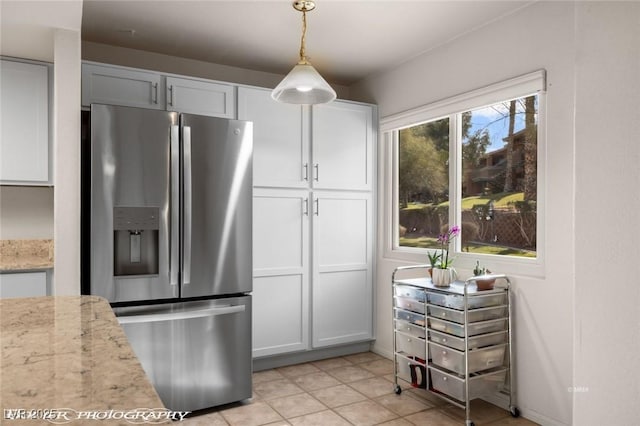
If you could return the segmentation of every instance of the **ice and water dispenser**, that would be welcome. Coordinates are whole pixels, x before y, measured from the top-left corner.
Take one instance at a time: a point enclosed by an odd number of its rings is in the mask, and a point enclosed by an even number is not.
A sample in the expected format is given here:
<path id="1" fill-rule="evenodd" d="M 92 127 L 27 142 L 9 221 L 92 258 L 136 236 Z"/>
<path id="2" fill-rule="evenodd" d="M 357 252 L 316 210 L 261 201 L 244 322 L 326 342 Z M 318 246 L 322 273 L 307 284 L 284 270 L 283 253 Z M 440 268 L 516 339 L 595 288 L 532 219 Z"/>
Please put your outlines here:
<path id="1" fill-rule="evenodd" d="M 114 276 L 158 275 L 159 251 L 159 207 L 115 207 L 113 212 L 114 246 Z"/>

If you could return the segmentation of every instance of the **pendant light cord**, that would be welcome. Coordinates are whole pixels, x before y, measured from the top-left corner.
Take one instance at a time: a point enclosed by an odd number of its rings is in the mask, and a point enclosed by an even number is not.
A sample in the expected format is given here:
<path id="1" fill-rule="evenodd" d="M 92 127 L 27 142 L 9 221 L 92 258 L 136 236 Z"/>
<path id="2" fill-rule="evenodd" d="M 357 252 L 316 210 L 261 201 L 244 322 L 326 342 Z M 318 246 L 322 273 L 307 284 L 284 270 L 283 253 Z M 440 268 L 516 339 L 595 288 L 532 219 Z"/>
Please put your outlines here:
<path id="1" fill-rule="evenodd" d="M 307 25 L 306 16 L 306 9 L 302 9 L 302 13 L 303 15 L 302 20 L 303 24 L 302 31 L 300 51 L 299 53 L 300 55 L 300 59 L 298 63 L 299 64 L 308 64 L 306 56 L 305 46 L 306 36 Z"/>

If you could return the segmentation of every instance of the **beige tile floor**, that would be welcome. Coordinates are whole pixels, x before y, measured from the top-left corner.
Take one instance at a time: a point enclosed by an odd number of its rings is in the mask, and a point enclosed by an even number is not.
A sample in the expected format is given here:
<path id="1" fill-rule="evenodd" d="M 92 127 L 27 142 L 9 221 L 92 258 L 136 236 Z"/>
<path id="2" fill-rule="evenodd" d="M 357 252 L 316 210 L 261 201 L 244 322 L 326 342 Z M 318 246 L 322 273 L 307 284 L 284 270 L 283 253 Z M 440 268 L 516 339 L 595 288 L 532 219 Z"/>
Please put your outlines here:
<path id="1" fill-rule="evenodd" d="M 357 354 L 258 372 L 253 374 L 253 398 L 247 401 L 222 407 L 190 417 L 180 424 L 188 426 L 257 426 L 264 425 L 277 426 L 284 425 L 307 426 L 364 426 L 375 425 L 398 426 L 426 425 L 439 426 L 455 426 L 464 425 L 465 415 L 464 411 L 420 390 L 407 386 L 399 396 L 393 392 L 393 362 L 371 352 Z M 513 418 L 508 412 L 481 400 L 473 400 L 470 414 L 475 425 L 512 425 L 523 426 L 536 424 L 523 418 Z"/>

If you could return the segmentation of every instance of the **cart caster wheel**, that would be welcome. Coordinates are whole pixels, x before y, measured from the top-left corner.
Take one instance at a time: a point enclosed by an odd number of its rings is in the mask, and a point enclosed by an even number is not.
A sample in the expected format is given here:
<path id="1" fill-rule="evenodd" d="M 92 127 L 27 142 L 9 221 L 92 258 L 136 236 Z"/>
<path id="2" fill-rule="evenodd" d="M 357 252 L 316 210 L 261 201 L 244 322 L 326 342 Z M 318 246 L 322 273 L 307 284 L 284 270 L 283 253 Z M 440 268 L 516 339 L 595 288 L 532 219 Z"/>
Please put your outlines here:
<path id="1" fill-rule="evenodd" d="M 396 385 L 394 389 L 395 394 L 400 395 L 402 391 L 402 388 L 398 385 Z"/>
<path id="2" fill-rule="evenodd" d="M 520 416 L 520 412 L 518 408 L 514 406 L 510 407 L 510 412 L 512 416 L 512 417 L 516 418 Z"/>

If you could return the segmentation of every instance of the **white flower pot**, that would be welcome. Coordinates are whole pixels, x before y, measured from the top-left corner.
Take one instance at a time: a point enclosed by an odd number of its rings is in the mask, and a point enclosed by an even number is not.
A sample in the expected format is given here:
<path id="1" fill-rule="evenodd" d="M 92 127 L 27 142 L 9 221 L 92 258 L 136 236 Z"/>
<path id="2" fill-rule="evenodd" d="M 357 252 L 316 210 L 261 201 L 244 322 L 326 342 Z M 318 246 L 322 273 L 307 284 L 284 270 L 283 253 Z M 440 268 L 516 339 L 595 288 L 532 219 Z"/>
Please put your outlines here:
<path id="1" fill-rule="evenodd" d="M 435 286 L 440 287 L 446 287 L 457 278 L 456 270 L 452 268 L 443 269 L 437 268 L 432 269 L 432 281 Z"/>

